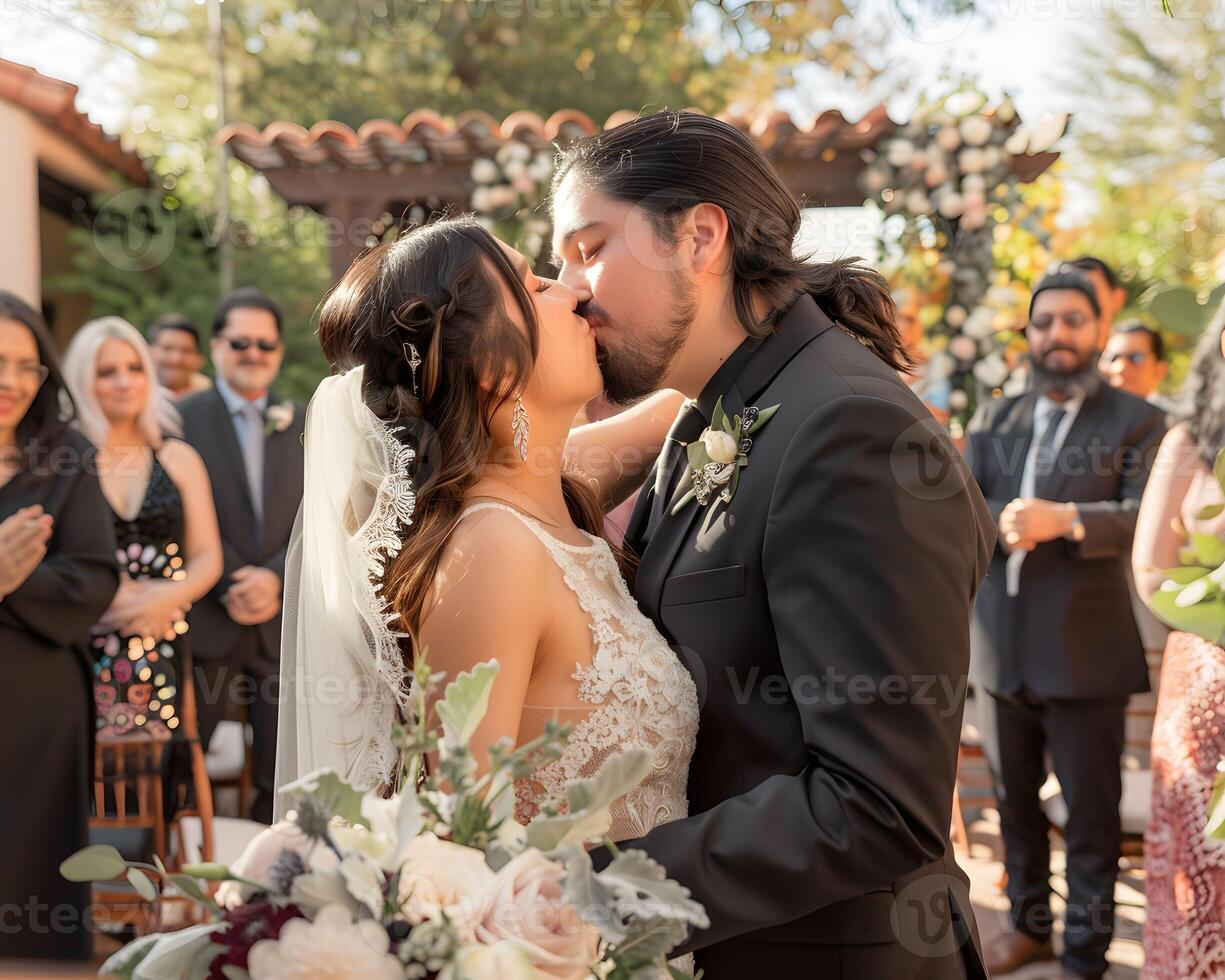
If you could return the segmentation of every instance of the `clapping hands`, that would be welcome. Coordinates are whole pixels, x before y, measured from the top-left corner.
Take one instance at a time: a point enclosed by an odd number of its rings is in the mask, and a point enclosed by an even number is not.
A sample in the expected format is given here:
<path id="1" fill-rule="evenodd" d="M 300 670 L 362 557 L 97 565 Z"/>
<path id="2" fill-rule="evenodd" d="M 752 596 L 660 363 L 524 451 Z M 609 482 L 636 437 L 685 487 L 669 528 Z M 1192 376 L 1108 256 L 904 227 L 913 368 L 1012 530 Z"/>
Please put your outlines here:
<path id="1" fill-rule="evenodd" d="M 43 511 L 42 507 L 37 505 L 20 509 L 0 523 L 0 597 L 5 597 L 21 587 L 45 557 L 53 528 L 53 517 Z"/>
<path id="2" fill-rule="evenodd" d="M 187 611 L 168 589 L 168 583 L 156 580 L 136 580 L 124 579 L 109 608 L 95 628 L 96 633 L 116 632 L 124 636 L 138 636 L 145 638 L 172 640 L 178 635 L 174 625 L 183 620 Z"/>

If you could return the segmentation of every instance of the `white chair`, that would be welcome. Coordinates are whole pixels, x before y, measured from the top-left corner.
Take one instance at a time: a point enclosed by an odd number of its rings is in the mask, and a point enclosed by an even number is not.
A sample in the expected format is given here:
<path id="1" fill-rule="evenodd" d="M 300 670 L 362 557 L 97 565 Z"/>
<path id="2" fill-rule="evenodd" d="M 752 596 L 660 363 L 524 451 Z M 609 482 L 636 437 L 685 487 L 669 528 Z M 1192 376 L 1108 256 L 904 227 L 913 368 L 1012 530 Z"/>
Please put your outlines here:
<path id="1" fill-rule="evenodd" d="M 214 855 L 212 860 L 220 864 L 229 865 L 236 861 L 253 838 L 267 828 L 265 824 L 245 819 L 225 817 L 214 817 L 212 822 Z M 171 843 L 182 863 L 194 863 L 202 860 L 201 843 L 201 825 L 198 817 L 187 817 L 179 822 L 179 839 Z"/>
<path id="2" fill-rule="evenodd" d="M 205 767 L 214 789 L 237 788 L 239 815 L 246 814 L 252 785 L 251 760 L 251 731 L 244 722 L 226 719 L 218 722 L 210 740 L 205 758 Z"/>

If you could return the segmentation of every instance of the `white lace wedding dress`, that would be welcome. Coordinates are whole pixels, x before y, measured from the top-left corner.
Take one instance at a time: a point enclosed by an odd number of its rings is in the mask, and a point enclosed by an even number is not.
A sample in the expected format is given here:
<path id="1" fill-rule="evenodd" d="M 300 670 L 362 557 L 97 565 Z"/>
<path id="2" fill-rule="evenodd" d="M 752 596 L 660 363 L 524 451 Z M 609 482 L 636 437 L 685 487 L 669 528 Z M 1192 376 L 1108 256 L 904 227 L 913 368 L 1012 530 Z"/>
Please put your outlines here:
<path id="1" fill-rule="evenodd" d="M 510 505 L 489 501 L 468 506 L 460 520 L 479 511 L 498 510 L 514 516 L 533 533 L 553 559 L 586 618 L 593 638 L 589 649 L 576 651 L 573 697 L 569 702 L 529 707 L 574 724 L 562 756 L 516 784 L 516 819 L 525 824 L 546 805 L 564 812 L 566 784 L 573 780 L 595 774 L 607 757 L 626 747 L 641 746 L 654 752 L 653 767 L 640 786 L 614 803 L 609 836 L 614 842 L 639 837 L 659 825 L 688 816 L 687 775 L 698 726 L 698 702 L 693 679 L 651 621 L 643 615 L 630 594 L 608 542 L 588 534 L 590 545 L 572 545 L 555 538 L 541 523 Z"/>

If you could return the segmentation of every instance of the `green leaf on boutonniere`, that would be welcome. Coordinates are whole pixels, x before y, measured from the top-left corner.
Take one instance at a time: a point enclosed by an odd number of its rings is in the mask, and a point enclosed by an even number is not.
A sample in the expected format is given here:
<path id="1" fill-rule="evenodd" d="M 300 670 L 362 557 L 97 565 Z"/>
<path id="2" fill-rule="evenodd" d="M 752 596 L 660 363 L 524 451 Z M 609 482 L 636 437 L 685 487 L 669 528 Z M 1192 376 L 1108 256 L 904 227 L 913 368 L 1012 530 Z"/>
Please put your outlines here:
<path id="1" fill-rule="evenodd" d="M 712 414 L 711 427 L 717 429 L 727 430 L 728 420 L 723 405 L 721 396 L 720 395 Z"/>
<path id="2" fill-rule="evenodd" d="M 781 406 L 777 404 L 766 409 L 761 410 L 755 422 L 751 424 L 746 434 L 750 436 L 764 426 L 776 413 Z"/>
<path id="3" fill-rule="evenodd" d="M 705 447 L 705 443 L 699 439 L 689 444 L 686 448 L 688 462 L 690 469 L 696 470 L 700 468 L 711 461 Z"/>
<path id="4" fill-rule="evenodd" d="M 1204 506 L 1195 515 L 1196 519 L 1203 521 L 1210 520 L 1218 516 L 1225 511 L 1225 504 L 1218 503 Z"/>
<path id="5" fill-rule="evenodd" d="M 1223 492 L 1225 492 L 1225 448 L 1216 456 L 1213 467 L 1214 475 Z"/>

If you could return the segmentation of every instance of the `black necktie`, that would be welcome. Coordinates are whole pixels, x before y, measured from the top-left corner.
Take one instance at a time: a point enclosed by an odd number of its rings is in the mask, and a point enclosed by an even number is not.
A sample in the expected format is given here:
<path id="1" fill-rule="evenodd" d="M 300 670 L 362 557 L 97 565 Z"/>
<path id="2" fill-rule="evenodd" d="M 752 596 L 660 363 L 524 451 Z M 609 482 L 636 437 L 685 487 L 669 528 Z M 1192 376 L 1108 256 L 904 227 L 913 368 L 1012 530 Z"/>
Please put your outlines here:
<path id="1" fill-rule="evenodd" d="M 683 470 L 682 464 L 687 458 L 686 445 L 699 437 L 709 423 L 695 402 L 689 402 L 682 408 L 669 431 L 655 475 L 656 482 L 646 532 L 647 540 L 652 536 L 670 507 L 678 477 L 678 472 Z"/>
<path id="2" fill-rule="evenodd" d="M 1056 459 L 1053 449 L 1056 436 L 1061 423 L 1067 414 L 1063 407 L 1056 407 L 1048 413 L 1046 425 L 1038 445 L 1034 460 L 1034 495 L 1042 500 L 1042 495 L 1039 491 L 1054 472 Z"/>

